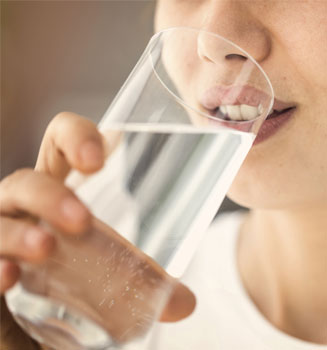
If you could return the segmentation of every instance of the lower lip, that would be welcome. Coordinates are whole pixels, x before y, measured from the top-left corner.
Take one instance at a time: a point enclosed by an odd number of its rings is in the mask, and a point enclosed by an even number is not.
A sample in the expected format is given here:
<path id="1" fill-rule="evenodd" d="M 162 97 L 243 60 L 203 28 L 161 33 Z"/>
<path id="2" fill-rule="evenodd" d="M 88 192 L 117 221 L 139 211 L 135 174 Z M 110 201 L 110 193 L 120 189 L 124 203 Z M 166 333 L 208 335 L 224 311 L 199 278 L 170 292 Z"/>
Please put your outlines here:
<path id="1" fill-rule="evenodd" d="M 254 141 L 253 145 L 255 145 L 261 143 L 266 140 L 272 136 L 277 132 L 290 120 L 292 116 L 295 111 L 295 107 L 294 109 L 289 110 L 284 113 L 283 113 L 276 117 L 269 119 L 265 120 L 259 131 L 259 132 Z"/>

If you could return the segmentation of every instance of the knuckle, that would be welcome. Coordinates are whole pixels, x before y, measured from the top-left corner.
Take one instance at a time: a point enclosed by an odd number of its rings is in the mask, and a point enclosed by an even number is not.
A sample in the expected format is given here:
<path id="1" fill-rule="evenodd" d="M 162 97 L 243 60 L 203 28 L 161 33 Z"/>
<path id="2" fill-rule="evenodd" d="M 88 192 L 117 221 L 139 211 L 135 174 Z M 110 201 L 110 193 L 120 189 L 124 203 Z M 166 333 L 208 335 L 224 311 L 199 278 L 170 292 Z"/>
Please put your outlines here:
<path id="1" fill-rule="evenodd" d="M 25 178 L 27 177 L 25 176 L 29 176 L 34 173 L 34 170 L 31 168 L 19 168 L 21 169 L 17 169 L 12 175 L 14 180 Z"/>
<path id="2" fill-rule="evenodd" d="M 1 231 L 0 236 L 2 240 L 2 243 L 0 247 L 0 255 L 13 248 L 18 248 L 17 244 L 22 240 L 22 234 L 24 231 L 24 223 L 19 220 L 11 218 L 7 218 L 5 217 L 1 219 L 0 228 Z"/>
<path id="3" fill-rule="evenodd" d="M 15 171 L 3 179 L 1 182 L 3 184 L 11 183 L 11 181 L 16 181 L 14 180 L 20 179 L 30 173 L 33 172 L 33 169 L 29 168 L 22 168 L 15 170 Z"/>
<path id="4" fill-rule="evenodd" d="M 1 210 L 7 207 L 26 206 L 34 207 L 37 200 L 47 206 L 53 207 L 53 204 L 58 205 L 58 202 L 69 196 L 73 196 L 73 192 L 67 187 L 47 174 L 42 174 L 30 168 L 22 168 L 24 169 L 19 169 L 1 181 L 0 186 L 0 196 Z"/>
<path id="5" fill-rule="evenodd" d="M 64 111 L 55 115 L 50 122 L 47 128 L 45 135 L 51 134 L 60 126 L 61 128 L 63 124 L 64 125 L 69 121 L 72 119 L 72 113 L 70 112 Z"/>
<path id="6" fill-rule="evenodd" d="M 60 123 L 63 121 L 70 120 L 72 115 L 72 113 L 71 112 L 63 111 L 55 115 L 50 124 L 53 123 L 53 124 Z"/>
<path id="7" fill-rule="evenodd" d="M 42 195 L 38 195 L 39 204 L 38 205 L 38 211 L 44 215 L 50 216 L 62 207 L 62 203 L 68 198 L 73 198 L 74 200 L 76 196 L 73 193 L 69 188 L 60 183 L 55 182 L 51 183 L 50 182 L 46 182 L 42 185 L 34 196 L 35 198 L 38 192 L 42 193 Z"/>
<path id="8" fill-rule="evenodd" d="M 16 170 L 12 173 L 3 179 L 0 183 L 0 198 L 5 198 L 5 194 L 14 186 L 15 187 L 18 182 L 20 182 L 28 177 L 33 173 L 34 173 L 34 170 L 30 168 L 22 168 Z"/>
<path id="9" fill-rule="evenodd" d="M 87 135 L 97 136 L 99 133 L 95 124 L 90 120 L 84 117 L 74 113 L 65 111 L 59 113 L 53 118 L 49 124 L 46 134 L 48 133 L 53 136 L 59 134 L 58 131 L 59 129 L 61 138 L 63 136 L 71 138 L 77 136 L 77 134 L 71 132 L 73 128 L 78 131 L 78 136 Z"/>
<path id="10" fill-rule="evenodd" d="M 58 196 L 57 197 L 57 204 L 60 206 L 63 201 L 67 198 L 71 197 L 75 197 L 75 196 L 71 190 L 64 186 L 59 187 L 55 192 L 54 190 L 54 195 Z"/>
<path id="11" fill-rule="evenodd" d="M 35 181 L 34 186 L 30 186 L 30 191 L 28 195 L 29 197 L 33 196 L 34 200 L 38 199 L 40 203 L 48 204 L 52 203 L 57 205 L 56 201 L 60 201 L 64 198 L 71 195 L 72 191 L 67 187 L 63 184 L 58 181 L 47 174 L 42 174 L 42 179 L 40 175 L 37 181 Z"/>

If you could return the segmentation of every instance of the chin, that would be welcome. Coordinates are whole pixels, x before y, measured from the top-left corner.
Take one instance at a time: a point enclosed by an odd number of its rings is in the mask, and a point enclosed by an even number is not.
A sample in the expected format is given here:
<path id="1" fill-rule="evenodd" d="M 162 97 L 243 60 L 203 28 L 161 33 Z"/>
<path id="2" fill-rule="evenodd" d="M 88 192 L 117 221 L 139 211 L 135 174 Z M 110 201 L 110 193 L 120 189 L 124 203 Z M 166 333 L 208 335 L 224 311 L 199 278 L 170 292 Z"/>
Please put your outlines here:
<path id="1" fill-rule="evenodd" d="M 248 198 L 251 196 L 244 191 L 239 191 L 232 186 L 231 186 L 227 194 L 227 196 L 230 200 L 234 202 L 238 205 L 249 209 L 253 209 L 256 207 L 255 203 L 256 201 L 252 199 L 254 198 Z"/>
<path id="2" fill-rule="evenodd" d="M 266 178 L 264 177 L 260 177 L 258 173 L 254 171 L 245 171 L 246 169 L 242 168 L 234 180 L 227 194 L 228 198 L 239 205 L 251 209 L 272 209 L 276 210 L 289 207 L 290 203 L 287 203 L 289 199 L 285 197 L 285 193 L 282 188 L 282 187 L 272 181 L 271 177 Z"/>
<path id="3" fill-rule="evenodd" d="M 306 191 L 305 186 L 294 186 L 289 182 L 282 182 L 274 181 L 270 178 L 261 178 L 256 174 L 251 174 L 251 176 L 245 176 L 244 172 L 239 172 L 232 184 L 227 195 L 232 201 L 239 205 L 249 209 L 272 210 L 297 210 L 308 209 L 318 207 L 322 207 L 326 208 L 326 202 L 327 194 L 320 193 L 314 196 L 313 197 L 311 191 Z"/>

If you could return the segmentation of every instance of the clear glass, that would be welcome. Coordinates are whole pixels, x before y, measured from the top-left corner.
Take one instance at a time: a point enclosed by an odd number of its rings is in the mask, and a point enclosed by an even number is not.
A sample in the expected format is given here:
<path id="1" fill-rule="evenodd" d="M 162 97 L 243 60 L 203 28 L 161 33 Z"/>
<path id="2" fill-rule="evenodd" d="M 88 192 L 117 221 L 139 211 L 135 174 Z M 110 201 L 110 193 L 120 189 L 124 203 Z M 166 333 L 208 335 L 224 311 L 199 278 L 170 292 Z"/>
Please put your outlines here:
<path id="1" fill-rule="evenodd" d="M 91 209 L 94 216 L 92 231 L 80 237 L 69 237 L 51 228 L 58 242 L 56 251 L 49 261 L 41 266 L 22 264 L 22 279 L 6 295 L 8 305 L 20 325 L 35 339 L 55 349 L 75 350 L 93 350 L 121 348 L 144 340 L 149 330 L 159 318 L 176 284 L 176 278 L 182 275 L 206 230 L 216 213 L 231 183 L 249 150 L 261 125 L 272 108 L 273 92 L 269 79 L 259 65 L 242 49 L 216 34 L 189 28 L 171 28 L 153 36 L 141 58 L 98 126 L 106 140 L 107 159 L 102 170 L 93 175 L 85 176 L 75 171 L 70 172 L 66 182 Z M 167 271 L 166 275 L 161 273 L 159 265 Z"/>

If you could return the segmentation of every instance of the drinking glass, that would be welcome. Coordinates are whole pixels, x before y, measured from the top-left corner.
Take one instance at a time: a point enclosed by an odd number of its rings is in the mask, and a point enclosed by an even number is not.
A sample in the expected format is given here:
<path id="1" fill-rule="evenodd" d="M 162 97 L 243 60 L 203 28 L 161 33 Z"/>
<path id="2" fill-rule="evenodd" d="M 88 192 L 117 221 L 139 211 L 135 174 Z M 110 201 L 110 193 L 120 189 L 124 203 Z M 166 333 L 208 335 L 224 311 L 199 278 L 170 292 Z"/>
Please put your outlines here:
<path id="1" fill-rule="evenodd" d="M 51 229 L 57 240 L 56 250 L 49 260 L 41 266 L 21 263 L 22 278 L 6 295 L 8 306 L 17 321 L 32 337 L 54 349 L 77 350 L 92 350 L 117 349 L 142 342 L 149 330 L 158 320 L 176 284 L 176 278 L 182 275 L 207 228 L 214 217 L 231 183 L 252 145 L 258 131 L 273 106 L 273 89 L 266 74 L 250 55 L 228 40 L 216 34 L 191 28 L 180 27 L 165 30 L 154 35 L 136 66 L 99 124 L 106 147 L 106 161 L 104 167 L 95 174 L 85 175 L 72 170 L 65 182 L 91 210 L 93 215 L 92 229 L 80 237 L 71 237 Z M 163 274 L 160 267 L 168 273 Z"/>

